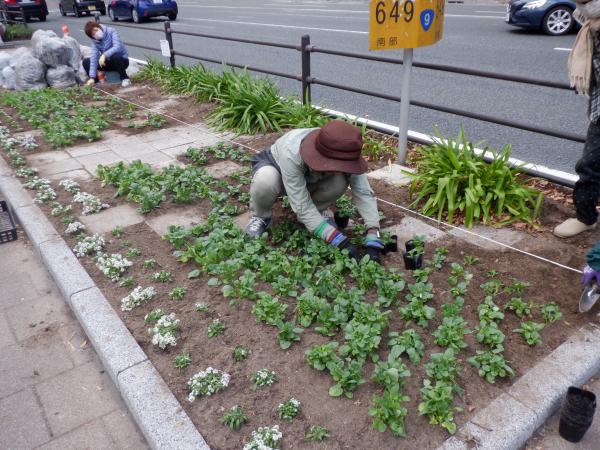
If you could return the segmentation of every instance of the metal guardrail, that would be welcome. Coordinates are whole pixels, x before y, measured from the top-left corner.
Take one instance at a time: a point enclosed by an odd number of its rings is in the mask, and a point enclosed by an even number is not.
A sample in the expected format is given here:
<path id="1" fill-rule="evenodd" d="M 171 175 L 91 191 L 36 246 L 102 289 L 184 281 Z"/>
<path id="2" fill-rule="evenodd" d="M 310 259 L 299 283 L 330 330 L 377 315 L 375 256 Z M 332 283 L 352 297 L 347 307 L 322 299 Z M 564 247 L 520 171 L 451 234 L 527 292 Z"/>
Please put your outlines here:
<path id="1" fill-rule="evenodd" d="M 26 15 L 22 6 L 15 10 L 0 10 L 0 22 L 4 24 L 20 24 L 27 27 Z M 13 16 L 11 18 L 7 16 Z"/>
<path id="2" fill-rule="evenodd" d="M 169 44 L 171 66 L 175 67 L 175 57 L 179 56 L 195 60 L 225 65 L 238 68 L 244 68 L 251 71 L 301 81 L 301 99 L 304 104 L 311 104 L 311 85 L 319 85 L 401 103 L 400 97 L 336 83 L 311 76 L 311 53 L 317 53 L 397 65 L 403 64 L 402 59 L 382 57 L 322 48 L 311 45 L 309 35 L 302 36 L 300 45 L 296 45 L 215 35 L 174 30 L 170 21 L 165 21 L 163 30 L 149 27 L 120 24 L 110 24 L 119 27 L 144 30 L 163 33 Z M 228 62 L 208 57 L 175 51 L 172 35 L 181 35 L 293 50 L 301 52 L 301 75 L 290 74 Z M 415 106 L 495 124 L 580 143 L 586 140 L 584 135 L 557 130 L 530 123 L 512 120 L 492 115 L 473 112 L 411 99 L 410 104 Z M 496 73 L 474 69 L 427 63 L 413 62 L 414 67 L 457 74 L 537 86 L 561 90 L 573 90 L 570 86 L 566 83 L 507 74 Z M 125 43 L 130 46 L 158 52 L 161 49 L 133 43 Z M 99 14 L 95 18 L 99 22 Z"/>

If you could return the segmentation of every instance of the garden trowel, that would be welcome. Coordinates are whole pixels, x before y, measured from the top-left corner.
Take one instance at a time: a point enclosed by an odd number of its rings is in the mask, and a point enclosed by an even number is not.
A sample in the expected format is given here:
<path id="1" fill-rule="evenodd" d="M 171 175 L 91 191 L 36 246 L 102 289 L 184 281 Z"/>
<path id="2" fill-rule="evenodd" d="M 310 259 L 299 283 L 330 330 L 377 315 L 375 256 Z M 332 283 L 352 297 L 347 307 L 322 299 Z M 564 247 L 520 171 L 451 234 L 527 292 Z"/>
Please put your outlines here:
<path id="1" fill-rule="evenodd" d="M 600 288 L 595 280 L 591 280 L 588 284 L 585 285 L 580 299 L 579 306 L 579 311 L 583 313 L 591 310 L 600 297 Z"/>

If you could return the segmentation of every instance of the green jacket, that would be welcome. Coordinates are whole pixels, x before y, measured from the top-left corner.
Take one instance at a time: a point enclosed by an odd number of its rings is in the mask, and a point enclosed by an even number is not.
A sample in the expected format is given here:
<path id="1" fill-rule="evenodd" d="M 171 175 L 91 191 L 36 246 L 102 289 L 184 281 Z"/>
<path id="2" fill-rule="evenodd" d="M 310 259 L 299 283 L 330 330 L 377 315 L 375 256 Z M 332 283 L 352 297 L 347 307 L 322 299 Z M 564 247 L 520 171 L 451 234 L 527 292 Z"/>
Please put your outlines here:
<path id="1" fill-rule="evenodd" d="M 300 154 L 300 145 L 303 139 L 316 128 L 309 129 L 299 129 L 288 132 L 276 141 L 271 148 L 271 152 L 281 171 L 283 184 L 291 206 L 301 222 L 312 232 L 323 222 L 323 218 L 312 201 L 307 185 L 317 183 L 327 176 L 312 170 L 303 161 Z M 352 200 L 364 221 L 367 228 L 379 228 L 379 216 L 376 199 L 368 181 L 366 174 L 355 175 L 347 174 L 348 181 L 352 191 Z"/>

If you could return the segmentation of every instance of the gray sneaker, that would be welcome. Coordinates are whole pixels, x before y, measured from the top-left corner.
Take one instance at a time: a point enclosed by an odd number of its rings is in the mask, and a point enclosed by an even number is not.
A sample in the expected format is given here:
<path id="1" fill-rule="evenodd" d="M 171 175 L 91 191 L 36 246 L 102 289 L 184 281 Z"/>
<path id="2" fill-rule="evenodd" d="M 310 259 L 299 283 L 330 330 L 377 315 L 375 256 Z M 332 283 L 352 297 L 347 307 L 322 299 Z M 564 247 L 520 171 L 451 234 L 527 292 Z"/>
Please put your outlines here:
<path id="1" fill-rule="evenodd" d="M 271 218 L 261 218 L 257 216 L 252 216 L 252 217 L 246 226 L 244 232 L 253 239 L 261 237 L 264 234 L 271 223 Z"/>

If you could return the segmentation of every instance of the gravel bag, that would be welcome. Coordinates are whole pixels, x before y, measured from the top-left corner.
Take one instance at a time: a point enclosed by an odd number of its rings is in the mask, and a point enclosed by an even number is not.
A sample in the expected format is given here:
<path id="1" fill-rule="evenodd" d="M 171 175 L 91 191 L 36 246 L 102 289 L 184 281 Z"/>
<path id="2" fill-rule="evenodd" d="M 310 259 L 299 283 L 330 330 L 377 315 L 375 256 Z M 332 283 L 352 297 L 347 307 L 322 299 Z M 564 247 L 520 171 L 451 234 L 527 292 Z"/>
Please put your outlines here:
<path id="1" fill-rule="evenodd" d="M 2 71 L 2 86 L 3 88 L 12 90 L 16 89 L 16 74 L 13 68 L 9 66 L 5 67 Z"/>
<path id="2" fill-rule="evenodd" d="M 15 63 L 14 68 L 16 75 L 16 90 L 26 90 L 30 89 L 43 88 L 47 86 L 46 79 L 45 80 L 46 68 L 44 63 L 37 59 L 29 52 L 24 52 Z"/>
<path id="3" fill-rule="evenodd" d="M 0 73 L 4 68 L 9 66 L 11 62 L 11 58 L 7 54 L 1 53 L 0 56 Z"/>
<path id="4" fill-rule="evenodd" d="M 72 53 L 71 49 L 63 39 L 57 37 L 55 33 L 41 30 L 37 30 L 32 37 L 32 48 L 34 56 L 46 65 L 55 67 L 61 65 L 68 65 L 70 61 Z"/>
<path id="5" fill-rule="evenodd" d="M 46 73 L 46 80 L 49 86 L 60 89 L 65 88 L 71 87 L 77 85 L 76 76 L 75 71 L 71 67 L 66 65 L 54 67 L 49 67 Z"/>
<path id="6" fill-rule="evenodd" d="M 70 56 L 68 64 L 75 72 L 79 69 L 82 60 L 80 48 L 79 43 L 73 38 L 69 36 L 64 36 L 62 39 L 69 48 L 70 50 Z"/>

